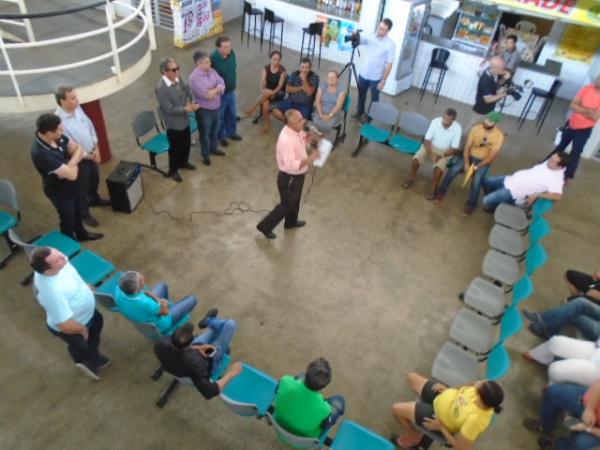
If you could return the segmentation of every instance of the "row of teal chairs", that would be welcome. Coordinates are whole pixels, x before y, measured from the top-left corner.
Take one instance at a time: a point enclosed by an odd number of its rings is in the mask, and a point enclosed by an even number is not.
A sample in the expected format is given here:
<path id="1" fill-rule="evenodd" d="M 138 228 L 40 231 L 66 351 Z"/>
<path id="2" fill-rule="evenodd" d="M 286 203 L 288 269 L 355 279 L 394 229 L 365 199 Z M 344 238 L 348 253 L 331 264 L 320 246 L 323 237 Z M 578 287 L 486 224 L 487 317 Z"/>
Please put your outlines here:
<path id="1" fill-rule="evenodd" d="M 351 155 L 356 157 L 364 145 L 370 141 L 388 145 L 400 153 L 414 154 L 419 150 L 430 123 L 428 118 L 420 114 L 413 112 L 405 112 L 401 113 L 396 107 L 388 103 L 379 101 L 371 103 L 367 115 L 370 121 L 361 126 L 359 140 L 356 148 Z"/>

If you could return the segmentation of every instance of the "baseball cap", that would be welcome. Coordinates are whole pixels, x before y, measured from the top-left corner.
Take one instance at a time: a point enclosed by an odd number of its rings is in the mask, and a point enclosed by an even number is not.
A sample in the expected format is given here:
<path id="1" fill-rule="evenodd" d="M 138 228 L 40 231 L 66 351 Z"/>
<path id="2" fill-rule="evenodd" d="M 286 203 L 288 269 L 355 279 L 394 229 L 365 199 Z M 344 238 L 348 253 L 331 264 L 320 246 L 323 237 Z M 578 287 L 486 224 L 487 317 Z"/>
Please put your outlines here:
<path id="1" fill-rule="evenodd" d="M 501 113 L 496 111 L 492 111 L 487 114 L 486 117 L 488 120 L 494 123 L 498 123 L 502 121 L 502 115 Z"/>

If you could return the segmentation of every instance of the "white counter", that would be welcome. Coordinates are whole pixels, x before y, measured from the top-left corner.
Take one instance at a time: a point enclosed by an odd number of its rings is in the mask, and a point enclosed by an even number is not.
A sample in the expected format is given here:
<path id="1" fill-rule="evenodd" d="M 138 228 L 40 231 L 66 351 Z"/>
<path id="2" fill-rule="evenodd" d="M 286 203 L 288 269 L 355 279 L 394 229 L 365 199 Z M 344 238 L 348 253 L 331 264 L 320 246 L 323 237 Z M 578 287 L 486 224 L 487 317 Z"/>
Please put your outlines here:
<path id="1" fill-rule="evenodd" d="M 477 73 L 483 58 L 456 50 L 448 49 L 450 56 L 447 62 L 449 69 L 446 74 L 441 90 L 440 95 L 468 104 L 473 105 L 478 81 Z M 417 53 L 412 83 L 415 87 L 420 88 L 424 79 L 431 57 L 433 49 L 439 46 L 421 40 Z M 515 83 L 521 85 L 527 80 L 534 81 L 534 86 L 546 90 L 550 88 L 555 78 L 554 76 L 523 68 L 518 68 L 514 78 Z M 524 105 L 531 91 L 527 88 L 518 102 L 509 97 L 502 113 L 518 117 L 521 113 Z M 429 81 L 428 91 L 425 95 L 424 100 L 433 93 L 439 70 L 433 69 Z M 531 108 L 528 118 L 534 119 L 543 100 L 538 99 Z"/>

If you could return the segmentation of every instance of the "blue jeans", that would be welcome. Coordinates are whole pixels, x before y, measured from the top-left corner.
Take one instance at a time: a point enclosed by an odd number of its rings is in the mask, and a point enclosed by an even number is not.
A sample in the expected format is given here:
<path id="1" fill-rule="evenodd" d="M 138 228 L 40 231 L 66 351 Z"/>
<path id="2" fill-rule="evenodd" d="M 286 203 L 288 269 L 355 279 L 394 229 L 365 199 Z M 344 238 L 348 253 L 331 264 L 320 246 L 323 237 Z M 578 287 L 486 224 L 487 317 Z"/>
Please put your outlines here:
<path id="1" fill-rule="evenodd" d="M 540 422 L 545 432 L 550 432 L 554 430 L 559 415 L 564 411 L 577 418 L 581 418 L 584 410 L 584 406 L 582 402 L 582 397 L 589 388 L 569 383 L 561 383 L 548 386 L 543 396 L 540 417 Z M 596 437 L 590 433 L 582 432 L 572 432 L 570 436 L 557 439 L 554 443 L 554 449 L 559 450 L 582 450 L 596 448 L 600 443 L 600 438 Z"/>
<path id="2" fill-rule="evenodd" d="M 365 105 L 366 101 L 367 93 L 370 89 L 371 95 L 371 102 L 375 102 L 379 101 L 379 91 L 377 86 L 381 80 L 370 80 L 366 79 L 359 75 L 357 89 L 358 87 L 358 101 L 356 113 L 359 114 L 365 114 Z"/>
<path id="3" fill-rule="evenodd" d="M 220 124 L 218 134 L 218 139 L 228 138 L 237 134 L 237 116 L 236 95 L 235 90 L 221 95 L 221 103 L 219 112 Z"/>
<path id="4" fill-rule="evenodd" d="M 216 348 L 216 352 L 213 357 L 212 374 L 216 373 L 222 361 L 223 355 L 230 352 L 230 345 L 238 326 L 236 320 L 216 318 L 209 319 L 208 330 L 193 339 L 192 345 L 199 344 L 208 344 L 213 346 Z"/>
<path id="5" fill-rule="evenodd" d="M 334 426 L 337 421 L 345 412 L 345 400 L 343 396 L 339 395 L 335 395 L 326 399 L 326 400 L 332 407 L 332 411 L 329 417 L 323 422 L 322 427 L 322 435 L 324 435 Z"/>
<path id="6" fill-rule="evenodd" d="M 591 134 L 593 128 L 579 129 L 573 129 L 568 126 L 562 131 L 561 140 L 557 147 L 547 156 L 547 159 L 554 154 L 565 150 L 569 143 L 572 143 L 569 163 L 565 171 L 565 179 L 573 179 L 579 163 L 580 157 L 585 145 Z"/>
<path id="7" fill-rule="evenodd" d="M 153 293 L 160 298 L 163 298 L 169 300 L 169 315 L 171 316 L 172 324 L 175 325 L 194 309 L 197 303 L 197 298 L 192 295 L 186 296 L 176 303 L 172 303 L 169 299 L 168 286 L 165 282 L 159 282 L 152 290 Z"/>
<path id="8" fill-rule="evenodd" d="M 510 190 L 504 187 L 504 181 L 507 176 L 493 176 L 484 178 L 482 182 L 482 187 L 484 191 L 485 195 L 483 199 L 483 208 L 492 213 L 500 203 L 505 203 L 514 204 L 515 201 Z"/>
<path id="9" fill-rule="evenodd" d="M 485 177 L 491 166 L 487 165 L 478 169 L 472 177 L 470 193 L 467 203 L 469 207 L 476 208 L 478 201 L 479 193 L 481 189 L 482 181 Z M 458 174 L 464 172 L 464 160 L 458 160 L 450 167 L 438 189 L 438 192 L 445 195 L 451 183 Z M 470 159 L 471 163 L 479 164 L 482 160 L 472 157 Z"/>
<path id="10" fill-rule="evenodd" d="M 545 312 L 541 314 L 545 326 L 547 331 L 550 336 L 560 333 L 563 327 L 569 324 L 573 325 L 583 334 L 585 339 L 594 341 L 600 338 L 600 307 L 584 297 L 578 297 L 558 307 Z"/>
<path id="11" fill-rule="evenodd" d="M 217 150 L 217 136 L 219 129 L 219 120 L 220 110 L 214 110 L 198 109 L 196 112 L 196 118 L 198 125 L 198 129 L 202 156 L 206 159 Z"/>

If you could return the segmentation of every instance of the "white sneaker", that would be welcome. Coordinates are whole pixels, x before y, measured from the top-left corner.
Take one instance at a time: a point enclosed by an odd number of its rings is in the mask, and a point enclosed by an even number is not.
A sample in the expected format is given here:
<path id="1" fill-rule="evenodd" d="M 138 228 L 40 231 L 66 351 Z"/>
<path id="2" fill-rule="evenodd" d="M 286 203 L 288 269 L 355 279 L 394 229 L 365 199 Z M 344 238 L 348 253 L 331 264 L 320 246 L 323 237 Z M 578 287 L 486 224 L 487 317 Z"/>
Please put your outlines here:
<path id="1" fill-rule="evenodd" d="M 76 368 L 77 367 L 87 376 L 92 379 L 96 381 L 100 381 L 100 377 L 97 375 L 96 371 L 92 369 L 86 365 L 82 362 L 76 364 Z"/>

